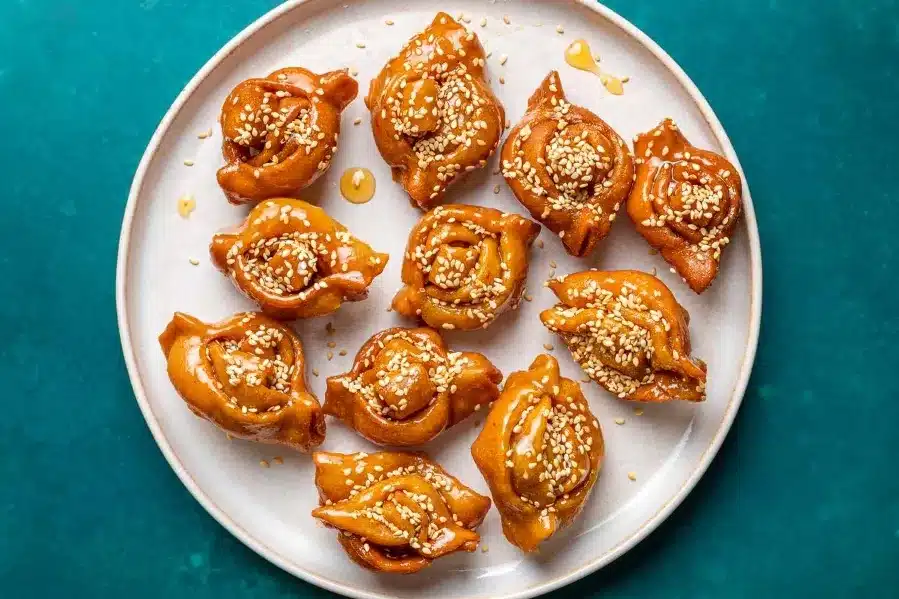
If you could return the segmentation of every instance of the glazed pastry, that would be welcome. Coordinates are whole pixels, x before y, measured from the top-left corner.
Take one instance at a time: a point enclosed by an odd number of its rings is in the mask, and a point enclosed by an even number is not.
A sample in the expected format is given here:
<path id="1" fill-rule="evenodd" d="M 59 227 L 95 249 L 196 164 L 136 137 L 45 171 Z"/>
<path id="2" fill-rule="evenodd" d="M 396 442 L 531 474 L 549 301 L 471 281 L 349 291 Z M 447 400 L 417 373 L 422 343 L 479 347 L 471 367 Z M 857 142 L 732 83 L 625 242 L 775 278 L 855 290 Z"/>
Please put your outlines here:
<path id="1" fill-rule="evenodd" d="M 587 271 L 552 280 L 548 285 L 561 302 L 540 314 L 544 325 L 563 339 L 576 361 L 589 377 L 621 399 L 648 402 L 663 402 L 671 400 L 701 401 L 705 400 L 706 364 L 700 360 L 692 358 L 688 327 L 689 315 L 662 281 L 651 275 L 637 271 Z"/>
<path id="2" fill-rule="evenodd" d="M 225 99 L 220 118 L 223 136 L 222 150 L 226 165 L 217 172 L 217 179 L 229 202 L 236 204 L 257 202 L 268 198 L 293 195 L 313 182 L 328 169 L 337 146 L 341 113 L 357 95 L 358 85 L 345 69 L 319 75 L 298 66 L 277 70 L 266 78 L 252 78 L 239 83 Z"/>
<path id="3" fill-rule="evenodd" d="M 237 314 L 219 323 L 210 325 L 184 313 L 176 313 L 159 339 L 167 364 L 170 380 L 191 411 L 235 437 L 258 442 L 284 445 L 300 451 L 307 451 L 321 444 L 325 436 L 325 420 L 316 397 L 307 390 L 304 353 L 300 339 L 290 328 L 261 314 L 249 312 Z"/>
<path id="4" fill-rule="evenodd" d="M 490 499 L 477 493 L 463 484 L 421 453 L 389 452 L 347 454 L 315 452 L 312 457 L 316 468 L 315 483 L 319 492 L 321 506 L 313 511 L 311 515 L 339 531 L 338 539 L 350 558 L 361 566 L 380 572 L 407 574 L 418 571 L 428 566 L 433 560 L 457 551 L 474 552 L 481 538 L 475 530 L 483 520 L 491 505 Z"/>
<path id="5" fill-rule="evenodd" d="M 600 425 L 591 412 L 578 383 L 560 375 L 558 362 L 551 355 L 539 355 L 528 370 L 516 372 L 509 376 L 501 395 L 489 413 L 483 429 L 471 448 L 473 458 L 486 481 L 501 516 L 503 532 L 510 542 L 526 552 L 537 550 L 539 544 L 573 521 L 581 511 L 598 477 L 604 454 L 604 444 Z"/>
<path id="6" fill-rule="evenodd" d="M 727 160 L 718 154 L 692 146 L 670 118 L 654 129 L 635 138 L 637 177 L 627 205 L 628 214 L 639 232 L 674 268 L 695 293 L 700 293 L 709 287 L 717 275 L 722 249 L 729 243 L 731 234 L 742 210 L 742 181 L 737 169 Z"/>
<path id="7" fill-rule="evenodd" d="M 397 56 L 390 60 L 371 84 L 366 103 L 371 112 L 373 133 L 379 151 L 392 170 L 394 179 L 402 184 L 412 203 L 425 211 L 440 202 L 448 186 L 466 172 L 483 167 L 498 145 L 504 123 L 503 107 L 491 91 L 485 78 L 485 53 L 477 37 L 445 13 L 440 12 L 427 29 L 410 40 Z"/>
<path id="8" fill-rule="evenodd" d="M 587 256 L 608 233 L 621 205 L 625 201 L 633 183 L 634 172 L 633 159 L 623 139 L 606 123 L 592 112 L 567 101 L 557 72 L 552 70 L 529 100 L 526 114 L 510 133 L 502 149 L 501 162 L 503 175 L 518 200 L 530 211 L 531 215 L 559 235 L 567 252 L 575 257 Z"/>
<path id="9" fill-rule="evenodd" d="M 343 225 L 330 217 L 324 210 L 297 199 L 277 198 L 262 202 L 250 212 L 244 224 L 235 231 L 215 234 L 210 250 L 213 263 L 248 297 L 259 305 L 262 311 L 278 319 L 287 320 L 325 315 L 336 311 L 344 301 L 359 301 L 366 298 L 370 284 L 385 268 L 389 255 L 376 252 L 366 244 L 350 234 Z"/>
<path id="10" fill-rule="evenodd" d="M 427 328 L 410 329 L 394 328 L 374 334 L 357 353 L 351 372 L 328 378 L 323 412 L 341 419 L 364 437 L 377 444 L 407 447 L 424 444 L 438 436 L 443 430 L 458 423 L 497 398 L 502 375 L 483 354 L 467 352 L 449 352 L 439 333 Z"/>
<path id="11" fill-rule="evenodd" d="M 402 278 L 404 285 L 393 300 L 393 308 L 402 315 L 420 319 L 433 328 L 469 330 L 488 327 L 502 311 L 518 306 L 526 282 L 530 247 L 540 230 L 539 225 L 520 216 L 485 207 L 462 205 L 448 205 L 435 208 L 426 214 L 411 231 L 403 263 Z"/>

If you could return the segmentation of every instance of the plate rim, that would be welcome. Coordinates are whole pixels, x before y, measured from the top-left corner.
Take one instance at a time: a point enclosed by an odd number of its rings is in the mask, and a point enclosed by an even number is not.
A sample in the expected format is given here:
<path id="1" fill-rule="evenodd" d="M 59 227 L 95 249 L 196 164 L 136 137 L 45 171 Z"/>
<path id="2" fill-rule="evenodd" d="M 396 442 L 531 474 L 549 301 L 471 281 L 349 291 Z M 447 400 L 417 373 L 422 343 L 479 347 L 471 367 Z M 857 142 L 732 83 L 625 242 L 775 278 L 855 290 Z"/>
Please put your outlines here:
<path id="1" fill-rule="evenodd" d="M 336 593 L 359 599 L 390 599 L 387 595 L 349 586 L 307 570 L 266 545 L 230 518 L 195 481 L 175 453 L 152 410 L 139 373 L 129 325 L 126 294 L 131 237 L 138 200 L 149 166 L 158 152 L 161 141 L 184 106 L 210 74 L 233 52 L 256 33 L 292 11 L 314 0 L 287 0 L 257 18 L 222 46 L 194 75 L 177 96 L 157 126 L 140 160 L 130 187 L 121 227 L 116 264 L 116 312 L 122 350 L 131 386 L 144 419 L 158 447 L 181 482 L 208 513 L 229 532 L 257 554 L 283 570 L 307 582 Z M 596 0 L 574 0 L 574 3 L 591 10 L 643 46 L 673 75 L 690 96 L 728 158 L 741 174 L 744 188 L 743 214 L 749 239 L 750 277 L 749 334 L 738 377 L 719 426 L 694 469 L 680 488 L 628 537 L 604 553 L 562 575 L 516 592 L 492 596 L 496 599 L 528 599 L 568 585 L 606 566 L 631 549 L 657 528 L 683 501 L 702 477 L 717 454 L 732 425 L 744 397 L 757 352 L 762 310 L 762 264 L 759 232 L 748 183 L 734 148 L 723 126 L 702 93 L 676 61 L 650 37 L 628 20 Z"/>

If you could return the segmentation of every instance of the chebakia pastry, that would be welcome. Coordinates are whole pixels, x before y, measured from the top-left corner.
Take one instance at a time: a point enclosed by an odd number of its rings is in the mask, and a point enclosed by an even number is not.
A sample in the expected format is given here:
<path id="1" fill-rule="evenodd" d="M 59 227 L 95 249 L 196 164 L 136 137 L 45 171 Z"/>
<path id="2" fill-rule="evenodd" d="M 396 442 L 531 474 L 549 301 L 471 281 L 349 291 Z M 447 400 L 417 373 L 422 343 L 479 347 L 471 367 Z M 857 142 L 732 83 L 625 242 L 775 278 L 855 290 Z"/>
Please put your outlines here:
<path id="1" fill-rule="evenodd" d="M 366 103 L 371 112 L 373 133 L 379 151 L 392 170 L 394 180 L 400 182 L 415 205 L 425 210 L 439 203 L 448 186 L 467 172 L 483 167 L 498 145 L 504 123 L 503 107 L 490 89 L 484 74 L 485 54 L 477 36 L 442 11 L 425 30 L 412 38 L 397 55 L 390 60 L 371 84 Z"/>
<path id="2" fill-rule="evenodd" d="M 259 305 L 262 312 L 283 320 L 320 316 L 335 312 L 344 301 L 358 301 L 366 298 L 370 284 L 385 268 L 389 255 L 376 252 L 365 243 L 351 235 L 342 224 L 333 219 L 322 209 L 297 199 L 277 198 L 259 203 L 249 214 L 244 224 L 235 231 L 215 234 L 210 250 L 213 263 L 248 297 Z"/>
<path id="3" fill-rule="evenodd" d="M 551 71 L 530 99 L 525 115 L 509 134 L 501 152 L 502 173 L 516 197 L 535 218 L 559 235 L 567 252 L 573 256 L 587 256 L 608 233 L 621 205 L 625 201 L 633 183 L 634 172 L 633 159 L 624 141 L 606 122 L 590 111 L 567 101 L 557 71 Z"/>
<path id="4" fill-rule="evenodd" d="M 316 397 L 308 391 L 305 378 L 305 360 L 300 339 L 290 328 L 261 314 L 248 312 L 237 314 L 217 324 L 207 324 L 185 313 L 176 313 L 159 338 L 171 382 L 191 411 L 235 437 L 258 442 L 284 445 L 300 451 L 307 451 L 321 444 L 325 436 L 325 420 Z"/>
<path id="5" fill-rule="evenodd" d="M 604 441 L 599 423 L 592 414 L 578 383 L 561 376 L 558 363 L 551 355 L 539 355 L 528 370 L 516 372 L 509 376 L 501 395 L 492 408 L 481 432 L 471 448 L 472 456 L 487 483 L 502 520 L 503 533 L 510 542 L 526 552 L 537 550 L 539 544 L 573 521 L 581 511 L 598 477 L 604 454 Z"/>
<path id="6" fill-rule="evenodd" d="M 220 118 L 223 136 L 222 152 L 226 163 L 217 173 L 218 182 L 230 202 L 236 204 L 257 202 L 268 198 L 293 195 L 314 181 L 329 168 L 334 153 L 337 149 L 341 113 L 357 95 L 358 85 L 345 69 L 318 75 L 304 68 L 291 67 L 278 70 L 264 78 L 252 78 L 239 83 L 225 99 Z"/>
<path id="7" fill-rule="evenodd" d="M 742 181 L 737 169 L 725 158 L 713 152 L 693 147 L 671 119 L 667 119 L 654 129 L 635 138 L 636 171 L 637 177 L 627 204 L 628 213 L 639 233 L 665 258 L 696 294 L 710 287 L 718 272 L 722 249 L 729 243 L 731 234 L 742 210 Z"/>
<path id="8" fill-rule="evenodd" d="M 589 377 L 621 399 L 648 402 L 663 402 L 671 400 L 701 401 L 705 399 L 706 377 L 706 363 L 692 357 L 688 327 L 689 315 L 677 302 L 669 289 L 657 277 L 638 271 L 623 270 L 619 271 L 589 271 L 573 274 L 550 281 L 549 286 L 560 300 L 556 306 L 541 313 L 540 317 L 544 325 L 563 339 L 575 360 Z"/>
<path id="9" fill-rule="evenodd" d="M 484 207 L 453 204 L 438 207 L 425 214 L 410 233 L 402 269 L 403 286 L 393 300 L 393 308 L 402 315 L 419 319 L 434 328 L 469 330 L 486 327 L 504 311 L 518 306 L 526 282 L 530 248 L 540 229 L 539 225 L 518 215 Z"/>
<path id="10" fill-rule="evenodd" d="M 421 453 L 389 452 L 345 454 L 317 451 L 312 455 L 316 470 L 315 479 L 321 505 L 311 515 L 339 531 L 338 539 L 349 557 L 361 566 L 380 572 L 407 574 L 418 571 L 428 566 L 433 560 L 457 551 L 474 552 L 481 538 L 475 530 L 482 522 L 491 505 L 490 499 L 477 493 L 463 484 Z"/>
<path id="11" fill-rule="evenodd" d="M 429 328 L 406 329 L 394 328 L 375 333 L 360 349 L 349 372 L 328 378 L 323 411 L 337 417 L 356 430 L 359 434 L 377 444 L 396 446 L 412 446 L 424 444 L 497 398 L 502 375 L 484 355 L 471 352 L 449 352 L 440 334 Z"/>

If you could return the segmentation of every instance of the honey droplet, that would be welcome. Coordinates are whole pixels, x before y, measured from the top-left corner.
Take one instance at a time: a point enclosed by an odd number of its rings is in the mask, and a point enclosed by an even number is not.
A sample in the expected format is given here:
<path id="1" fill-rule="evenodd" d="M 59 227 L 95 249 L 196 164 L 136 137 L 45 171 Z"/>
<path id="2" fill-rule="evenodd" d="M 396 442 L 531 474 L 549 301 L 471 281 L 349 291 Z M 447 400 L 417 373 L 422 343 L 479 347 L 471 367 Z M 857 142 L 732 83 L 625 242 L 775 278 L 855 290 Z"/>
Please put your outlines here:
<path id="1" fill-rule="evenodd" d="M 376 182 L 374 177 L 370 170 L 363 168 L 354 167 L 345 170 L 340 179 L 339 185 L 341 193 L 346 200 L 355 204 L 361 204 L 366 203 L 371 200 L 375 192 L 376 186 Z"/>
<path id="2" fill-rule="evenodd" d="M 571 66 L 577 69 L 593 73 L 600 77 L 601 82 L 609 92 L 615 95 L 621 95 L 625 92 L 623 85 L 627 79 L 622 79 L 603 72 L 598 65 L 592 54 L 591 50 L 587 41 L 583 39 L 578 39 L 571 43 L 565 51 L 565 60 Z"/>
<path id="3" fill-rule="evenodd" d="M 189 194 L 180 197 L 177 204 L 177 209 L 180 216 L 184 218 L 189 218 L 190 214 L 196 209 L 196 203 L 193 197 Z"/>

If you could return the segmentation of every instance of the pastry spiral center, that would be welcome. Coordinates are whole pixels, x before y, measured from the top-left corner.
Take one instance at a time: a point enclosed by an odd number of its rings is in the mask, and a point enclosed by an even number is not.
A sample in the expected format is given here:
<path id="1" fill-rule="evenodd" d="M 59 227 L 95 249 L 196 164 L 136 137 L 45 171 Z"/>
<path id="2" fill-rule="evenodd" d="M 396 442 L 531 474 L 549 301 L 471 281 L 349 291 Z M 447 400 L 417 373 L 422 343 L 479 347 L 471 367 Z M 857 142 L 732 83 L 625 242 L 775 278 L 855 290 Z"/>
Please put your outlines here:
<path id="1" fill-rule="evenodd" d="M 246 259 L 244 270 L 253 276 L 261 287 L 276 295 L 290 295 L 298 293 L 307 288 L 318 270 L 318 257 L 323 251 L 314 234 L 304 233 L 291 233 L 275 237 L 261 239 L 251 245 L 245 255 Z"/>

